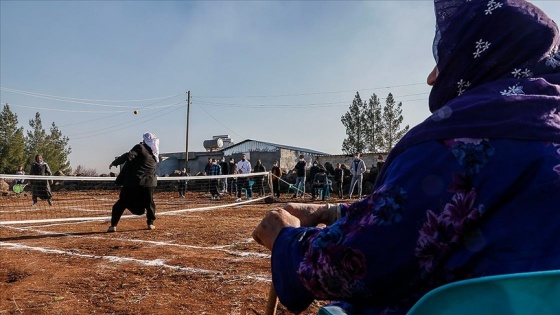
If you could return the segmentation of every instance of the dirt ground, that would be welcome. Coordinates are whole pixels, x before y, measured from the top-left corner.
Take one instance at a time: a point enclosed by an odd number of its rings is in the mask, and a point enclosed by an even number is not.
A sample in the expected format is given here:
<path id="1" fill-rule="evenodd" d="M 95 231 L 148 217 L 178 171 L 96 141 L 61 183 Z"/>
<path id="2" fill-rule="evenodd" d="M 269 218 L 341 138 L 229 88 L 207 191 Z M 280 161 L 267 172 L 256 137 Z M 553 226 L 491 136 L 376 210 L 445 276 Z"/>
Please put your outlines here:
<path id="1" fill-rule="evenodd" d="M 280 206 L 289 199 L 281 199 L 271 206 L 260 201 L 253 204 L 175 215 L 160 215 L 155 223 L 156 230 L 146 230 L 145 216 L 120 220 L 117 233 L 106 233 L 109 221 L 95 221 L 5 226 L 0 226 L 0 314 L 232 314 L 264 314 L 270 286 L 270 251 L 252 241 L 251 233 L 266 211 L 274 206 Z M 304 314 L 316 314 L 322 302 L 315 302 Z M 292 314 L 279 304 L 277 314 Z"/>

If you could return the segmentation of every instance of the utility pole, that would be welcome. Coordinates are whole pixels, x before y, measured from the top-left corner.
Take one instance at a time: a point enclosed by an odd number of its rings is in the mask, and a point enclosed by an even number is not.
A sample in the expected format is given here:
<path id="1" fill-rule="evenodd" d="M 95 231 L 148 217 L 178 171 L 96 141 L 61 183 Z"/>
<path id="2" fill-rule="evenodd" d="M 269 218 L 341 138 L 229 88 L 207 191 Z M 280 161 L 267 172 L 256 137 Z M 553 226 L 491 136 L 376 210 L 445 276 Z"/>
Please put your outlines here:
<path id="1" fill-rule="evenodd" d="M 185 167 L 190 174 L 190 169 L 189 171 L 188 166 L 189 140 L 189 126 L 190 106 L 190 97 L 191 99 L 190 91 L 188 91 L 187 94 L 187 106 L 186 119 L 187 117 L 186 126 L 186 141 L 185 154 L 186 152 L 185 159 Z"/>

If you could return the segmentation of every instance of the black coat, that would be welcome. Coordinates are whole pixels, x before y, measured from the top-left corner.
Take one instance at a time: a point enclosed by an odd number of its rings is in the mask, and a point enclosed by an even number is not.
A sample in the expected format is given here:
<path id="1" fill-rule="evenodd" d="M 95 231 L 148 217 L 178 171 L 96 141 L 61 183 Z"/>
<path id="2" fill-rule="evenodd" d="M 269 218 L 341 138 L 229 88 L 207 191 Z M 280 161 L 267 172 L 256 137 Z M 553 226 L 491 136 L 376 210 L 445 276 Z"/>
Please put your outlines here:
<path id="1" fill-rule="evenodd" d="M 156 170 L 157 162 L 150 148 L 143 143 L 141 143 L 136 145 L 128 152 L 115 159 L 112 163 L 115 166 L 125 163 L 121 171 L 123 178 L 123 185 L 128 186 L 157 187 L 157 179 Z"/>
<path id="2" fill-rule="evenodd" d="M 314 165 L 315 166 L 313 166 L 309 169 L 310 175 L 310 180 L 308 181 L 313 181 L 315 177 L 315 176 L 318 172 L 319 171 L 319 167 Z"/>
<path id="3" fill-rule="evenodd" d="M 344 173 L 343 169 L 339 168 L 340 169 L 335 169 L 335 173 L 334 180 L 336 182 L 343 182 L 344 177 Z"/>
<path id="4" fill-rule="evenodd" d="M 221 171 L 222 175 L 226 175 L 229 174 L 229 163 L 224 161 L 219 163 L 221 167 Z"/>
<path id="5" fill-rule="evenodd" d="M 38 196 L 42 199 L 50 199 L 52 196 L 50 184 L 53 182 L 49 180 L 31 180 L 32 188 L 32 192 L 34 196 Z M 41 163 L 33 162 L 31 168 L 30 175 L 34 175 L 51 176 L 52 173 L 47 163 Z"/>
<path id="6" fill-rule="evenodd" d="M 258 172 L 265 172 L 266 170 L 265 166 L 262 164 L 256 164 L 254 168 L 253 167 L 253 172 L 257 173 Z"/>
<path id="7" fill-rule="evenodd" d="M 305 177 L 306 175 L 306 162 L 305 160 L 303 161 L 298 161 L 295 166 L 294 168 L 297 172 L 297 177 Z"/>

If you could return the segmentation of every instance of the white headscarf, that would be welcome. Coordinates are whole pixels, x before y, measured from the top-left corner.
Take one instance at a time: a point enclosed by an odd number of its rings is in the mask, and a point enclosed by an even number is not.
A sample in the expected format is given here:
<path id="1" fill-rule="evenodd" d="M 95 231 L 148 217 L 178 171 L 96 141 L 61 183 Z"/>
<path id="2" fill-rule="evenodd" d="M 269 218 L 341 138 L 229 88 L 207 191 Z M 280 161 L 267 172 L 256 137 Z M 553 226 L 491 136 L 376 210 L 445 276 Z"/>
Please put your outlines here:
<path id="1" fill-rule="evenodd" d="M 150 147 L 155 158 L 158 163 L 159 161 L 159 138 L 154 134 L 150 132 L 145 132 L 143 135 L 143 139 L 144 143 Z"/>

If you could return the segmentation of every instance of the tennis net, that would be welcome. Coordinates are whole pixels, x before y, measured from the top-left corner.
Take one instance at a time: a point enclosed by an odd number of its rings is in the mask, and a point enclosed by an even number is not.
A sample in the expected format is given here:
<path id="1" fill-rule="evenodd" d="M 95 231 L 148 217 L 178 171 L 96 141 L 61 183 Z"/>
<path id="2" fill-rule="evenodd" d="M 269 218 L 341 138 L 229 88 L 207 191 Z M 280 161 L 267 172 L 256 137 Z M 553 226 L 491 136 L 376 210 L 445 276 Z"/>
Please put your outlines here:
<path id="1" fill-rule="evenodd" d="M 115 177 L 46 176 L 14 175 L 0 174 L 0 225 L 91 220 L 109 220 L 113 204 L 118 200 L 120 189 L 115 183 Z M 186 212 L 201 211 L 234 206 L 259 201 L 271 195 L 270 172 L 214 176 L 172 176 L 158 177 L 158 184 L 154 191 L 154 200 L 158 215 L 171 215 Z M 46 195 L 42 192 L 48 181 L 53 198 L 41 200 Z M 184 196 L 180 190 L 182 185 L 186 186 Z M 33 194 L 39 196 L 35 205 Z M 125 219 L 129 213 L 125 212 Z"/>

